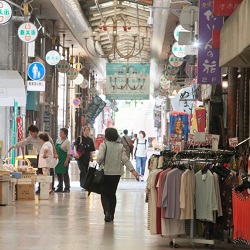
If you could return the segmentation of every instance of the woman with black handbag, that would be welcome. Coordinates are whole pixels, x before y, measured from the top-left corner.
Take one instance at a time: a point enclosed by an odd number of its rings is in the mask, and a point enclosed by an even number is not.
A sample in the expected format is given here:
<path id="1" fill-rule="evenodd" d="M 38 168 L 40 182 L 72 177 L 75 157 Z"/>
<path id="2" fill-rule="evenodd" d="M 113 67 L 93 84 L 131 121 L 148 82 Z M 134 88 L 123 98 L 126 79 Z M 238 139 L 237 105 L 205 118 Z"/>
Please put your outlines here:
<path id="1" fill-rule="evenodd" d="M 97 158 L 97 163 L 102 165 L 101 166 L 104 170 L 104 179 L 101 184 L 101 200 L 104 212 L 105 218 L 104 217 L 105 222 L 113 221 L 115 212 L 116 202 L 116 192 L 119 181 L 121 176 L 124 172 L 124 168 L 123 165 L 125 165 L 128 170 L 137 178 L 141 177 L 135 170 L 132 164 L 127 156 L 126 151 L 122 144 L 116 143 L 119 136 L 117 130 L 114 128 L 107 128 L 105 131 L 105 136 L 106 142 L 100 145 L 99 152 Z M 105 157 L 105 163 L 103 162 Z"/>
<path id="2" fill-rule="evenodd" d="M 80 172 L 80 186 L 83 187 L 84 178 L 87 172 L 90 160 L 91 161 L 93 161 L 93 153 L 95 152 L 95 148 L 93 140 L 89 137 L 90 132 L 90 128 L 88 126 L 84 126 L 81 130 L 81 136 L 78 137 L 75 142 L 74 147 L 76 161 L 77 161 Z"/>

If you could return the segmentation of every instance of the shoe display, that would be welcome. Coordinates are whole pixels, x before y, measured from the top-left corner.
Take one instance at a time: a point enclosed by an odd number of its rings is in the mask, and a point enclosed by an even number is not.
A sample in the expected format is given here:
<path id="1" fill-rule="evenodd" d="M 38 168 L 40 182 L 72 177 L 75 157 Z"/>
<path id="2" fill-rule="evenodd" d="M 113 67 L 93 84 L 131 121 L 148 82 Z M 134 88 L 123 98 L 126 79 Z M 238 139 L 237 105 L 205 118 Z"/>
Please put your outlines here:
<path id="1" fill-rule="evenodd" d="M 62 192 L 64 190 L 60 189 L 57 189 L 53 192 Z"/>
<path id="2" fill-rule="evenodd" d="M 70 193 L 70 190 L 69 189 L 65 189 L 61 192 L 66 193 Z"/>

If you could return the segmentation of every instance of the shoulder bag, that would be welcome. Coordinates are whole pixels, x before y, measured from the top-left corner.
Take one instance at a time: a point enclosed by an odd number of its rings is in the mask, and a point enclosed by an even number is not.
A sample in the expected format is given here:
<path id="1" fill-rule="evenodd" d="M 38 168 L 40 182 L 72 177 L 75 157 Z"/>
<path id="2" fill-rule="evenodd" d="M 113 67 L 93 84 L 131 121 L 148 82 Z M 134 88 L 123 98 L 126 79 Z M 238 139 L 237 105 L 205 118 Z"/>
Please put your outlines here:
<path id="1" fill-rule="evenodd" d="M 96 169 L 94 176 L 94 183 L 99 184 L 103 182 L 104 178 L 104 168 L 100 169 Z M 103 166 L 105 165 L 106 154 L 107 150 L 107 144 L 104 142 L 106 146 L 105 153 L 104 155 Z M 103 163 L 99 164 L 100 165 Z"/>
<path id="2" fill-rule="evenodd" d="M 80 141 L 78 146 L 77 147 L 77 153 L 79 156 L 80 158 L 84 153 L 84 145 L 82 143 L 82 136 L 80 136 Z"/>

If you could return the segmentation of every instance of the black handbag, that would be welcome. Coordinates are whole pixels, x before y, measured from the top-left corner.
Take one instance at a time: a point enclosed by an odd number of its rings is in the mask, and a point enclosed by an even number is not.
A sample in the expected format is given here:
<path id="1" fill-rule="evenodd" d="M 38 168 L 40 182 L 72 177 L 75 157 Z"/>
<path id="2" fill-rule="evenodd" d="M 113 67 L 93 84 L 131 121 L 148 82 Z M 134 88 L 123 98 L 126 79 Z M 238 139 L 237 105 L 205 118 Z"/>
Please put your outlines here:
<path id="1" fill-rule="evenodd" d="M 84 180 L 82 184 L 82 188 L 83 188 L 89 192 L 88 194 L 89 196 L 91 192 L 98 193 L 96 194 L 101 194 L 101 188 L 100 184 L 94 183 L 94 177 L 96 169 L 96 165 L 93 169 L 93 167 L 89 167 L 85 176 Z"/>
<path id="2" fill-rule="evenodd" d="M 99 184 L 103 182 L 104 178 L 104 169 L 98 170 L 100 169 L 96 169 L 94 175 L 94 183 L 95 183 Z"/>
<path id="3" fill-rule="evenodd" d="M 104 171 L 103 169 L 101 170 L 96 169 L 97 165 L 94 166 L 96 167 L 89 167 L 85 176 L 83 182 L 81 186 L 83 188 L 89 192 L 88 195 L 92 192 L 99 194 L 101 194 L 101 183 L 103 181 L 104 177 Z M 99 181 L 100 180 L 100 176 L 102 176 L 101 181 L 101 182 L 95 182 L 95 175 L 96 176 L 98 176 Z M 106 154 L 106 150 L 105 153 L 104 160 L 105 162 Z M 101 175 L 98 174 L 100 171 Z M 106 145 L 106 149 L 107 151 L 107 147 Z M 97 173 L 97 175 L 95 174 Z M 96 180 L 97 181 L 97 178 Z"/>
<path id="4" fill-rule="evenodd" d="M 94 183 L 99 184 L 103 182 L 104 178 L 104 168 L 100 169 L 96 169 L 94 175 Z M 105 165 L 106 154 L 107 150 L 107 145 L 105 142 L 106 147 L 104 156 L 103 165 Z M 101 162 L 100 166 L 102 164 Z"/>

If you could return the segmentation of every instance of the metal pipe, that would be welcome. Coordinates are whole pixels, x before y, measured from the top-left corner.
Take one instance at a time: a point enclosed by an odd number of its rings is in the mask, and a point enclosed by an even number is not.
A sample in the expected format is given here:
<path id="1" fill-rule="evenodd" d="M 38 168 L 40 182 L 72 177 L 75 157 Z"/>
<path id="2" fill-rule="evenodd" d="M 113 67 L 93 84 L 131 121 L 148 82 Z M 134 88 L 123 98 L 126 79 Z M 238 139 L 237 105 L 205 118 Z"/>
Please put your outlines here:
<path id="1" fill-rule="evenodd" d="M 17 4 L 10 0 L 5 0 L 5 1 L 18 8 L 22 10 L 23 12 L 24 10 L 24 8 L 23 8 Z"/>
<path id="2" fill-rule="evenodd" d="M 228 138 L 235 137 L 236 133 L 236 114 L 237 88 L 237 68 L 229 68 L 228 73 L 228 101 L 227 106 L 228 112 L 228 118 L 227 122 L 228 126 L 227 127 L 228 129 L 227 134 Z"/>
<path id="3" fill-rule="evenodd" d="M 239 90 L 239 117 L 238 121 L 239 125 L 239 141 L 242 141 L 244 138 L 244 111 L 245 93 L 244 95 L 245 87 L 245 72 L 244 68 L 241 68 L 241 76 Z"/>

